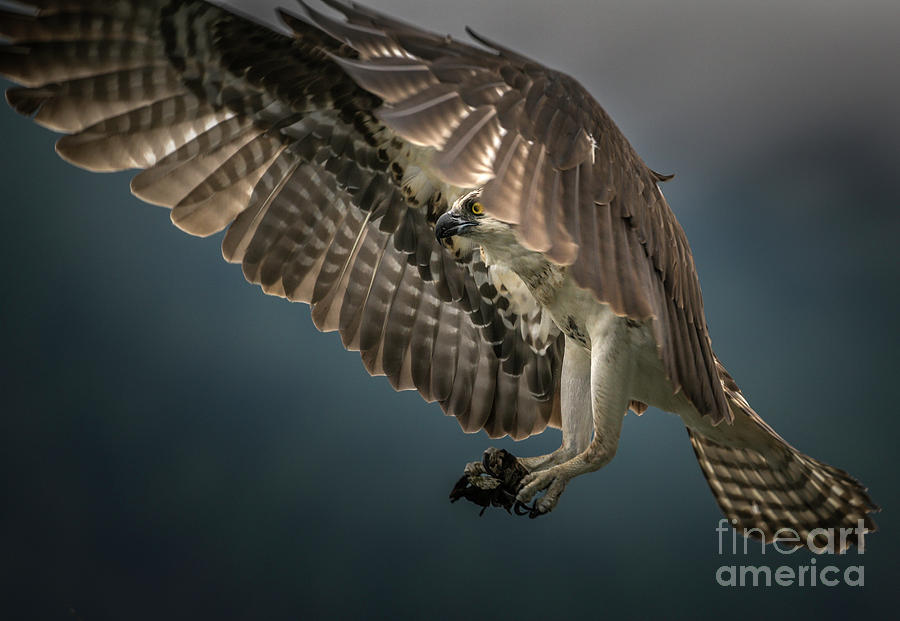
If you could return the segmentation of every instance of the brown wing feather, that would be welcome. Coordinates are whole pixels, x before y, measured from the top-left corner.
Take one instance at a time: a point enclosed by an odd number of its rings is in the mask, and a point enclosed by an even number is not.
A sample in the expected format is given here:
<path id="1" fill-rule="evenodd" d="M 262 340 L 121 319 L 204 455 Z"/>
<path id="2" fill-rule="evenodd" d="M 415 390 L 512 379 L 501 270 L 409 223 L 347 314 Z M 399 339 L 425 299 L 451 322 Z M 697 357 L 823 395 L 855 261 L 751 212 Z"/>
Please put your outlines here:
<path id="1" fill-rule="evenodd" d="M 348 6 L 332 0 L 328 3 L 343 14 L 348 25 L 340 39 L 356 51 L 353 60 L 338 60 L 359 85 L 385 99 L 378 117 L 405 139 L 437 149 L 436 172 L 444 181 L 471 186 L 485 185 L 481 200 L 492 215 L 515 226 L 522 244 L 568 266 L 577 282 L 622 316 L 653 320 L 660 356 L 676 390 L 682 390 L 697 408 L 715 422 L 732 419 L 714 364 L 697 275 L 686 237 L 656 184 L 665 178 L 647 167 L 599 104 L 575 80 L 474 34 L 485 50 L 415 28 L 356 5 Z M 438 95 L 455 106 L 450 115 L 437 105 L 425 106 L 423 102 Z M 390 68 L 390 64 L 404 65 L 403 70 Z"/>
<path id="2" fill-rule="evenodd" d="M 478 256 L 453 257 L 435 241 L 432 224 L 447 204 L 446 185 L 418 180 L 407 144 L 377 121 L 373 113 L 382 100 L 358 87 L 330 57 L 356 58 L 357 53 L 306 23 L 286 16 L 296 36 L 286 37 L 204 2 L 152 0 L 141 2 L 79 0 L 75 2 L 34 2 L 38 16 L 0 12 L 0 33 L 12 43 L 0 49 L 0 71 L 28 87 L 8 92 L 11 105 L 45 125 L 69 133 L 58 142 L 58 151 L 74 164 L 97 170 L 146 169 L 134 178 L 131 189 L 141 198 L 171 208 L 173 222 L 192 235 L 207 235 L 227 229 L 222 248 L 226 260 L 241 263 L 245 276 L 267 292 L 310 304 L 318 328 L 339 331 L 346 348 L 359 351 L 368 372 L 386 376 L 396 389 L 415 389 L 458 419 L 465 430 L 522 438 L 559 422 L 559 381 L 563 342 L 557 331 L 546 332 L 535 342 L 532 326 L 541 316 L 519 316 L 506 311 L 510 304 L 496 291 L 481 295 L 485 269 Z M 382 35 L 320 17 L 324 27 L 340 41 L 353 37 L 359 46 L 403 56 L 399 47 L 386 48 Z M 385 63 L 403 74 L 391 87 L 393 96 L 407 96 L 437 80 L 418 81 L 408 62 L 398 57 Z M 448 131 L 442 140 L 489 145 L 498 126 L 469 121 L 465 135 Z M 466 107 L 454 93 L 457 111 Z M 436 139 L 423 130 L 423 142 Z M 422 100 L 422 111 L 436 104 Z"/>

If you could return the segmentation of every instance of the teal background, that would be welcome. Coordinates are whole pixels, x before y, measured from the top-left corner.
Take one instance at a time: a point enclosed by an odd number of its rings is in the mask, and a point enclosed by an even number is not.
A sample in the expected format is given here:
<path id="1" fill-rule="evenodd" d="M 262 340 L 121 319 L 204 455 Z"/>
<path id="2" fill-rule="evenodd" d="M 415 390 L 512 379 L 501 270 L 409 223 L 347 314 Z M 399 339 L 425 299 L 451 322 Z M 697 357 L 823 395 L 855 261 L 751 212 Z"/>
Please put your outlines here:
<path id="1" fill-rule="evenodd" d="M 395 394 L 383 379 L 369 379 L 355 353 L 342 352 L 337 335 L 316 333 L 305 307 L 263 295 L 220 259 L 219 238 L 197 240 L 173 229 L 164 210 L 140 203 L 127 193 L 129 174 L 92 175 L 69 166 L 53 155 L 54 135 L 0 108 L 0 166 L 3 267 L 0 462 L 6 483 L 0 507 L 0 608 L 5 618 L 156 619 L 464 618 L 791 617 L 841 618 L 896 614 L 898 469 L 897 360 L 900 104 L 896 2 L 691 2 L 569 3 L 382 0 L 377 6 L 438 31 L 461 34 L 464 24 L 579 78 L 603 104 L 651 167 L 678 176 L 662 188 L 692 242 L 714 346 L 756 409 L 797 448 L 857 475 L 884 509 L 867 551 L 827 563 L 865 566 L 865 587 L 722 588 L 714 580 L 721 564 L 808 565 L 810 554 L 718 555 L 716 526 L 720 517 L 678 419 L 654 410 L 626 421 L 618 456 L 606 469 L 572 482 L 552 515 L 532 522 L 447 501 L 447 493 L 466 462 L 497 443 L 519 454 L 543 454 L 559 445 L 558 431 L 518 444 L 462 434 L 456 423 L 412 393 Z M 244 11 L 270 21 L 272 3 L 234 2 Z"/>

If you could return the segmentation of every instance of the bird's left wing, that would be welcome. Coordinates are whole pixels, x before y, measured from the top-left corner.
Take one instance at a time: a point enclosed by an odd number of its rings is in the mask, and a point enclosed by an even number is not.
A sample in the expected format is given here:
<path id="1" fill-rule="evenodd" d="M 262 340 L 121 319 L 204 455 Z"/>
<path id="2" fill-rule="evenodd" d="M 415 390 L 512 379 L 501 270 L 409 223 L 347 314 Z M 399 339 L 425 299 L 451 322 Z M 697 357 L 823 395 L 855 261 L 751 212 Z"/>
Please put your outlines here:
<path id="1" fill-rule="evenodd" d="M 10 43 L 0 47 L 0 73 L 23 85 L 6 93 L 10 105 L 45 126 L 66 134 L 56 145 L 60 156 L 77 165 L 94 171 L 145 169 L 132 180 L 132 190 L 141 199 L 171 208 L 172 222 L 191 234 L 204 236 L 228 229 L 222 244 L 226 260 L 241 263 L 246 277 L 267 292 L 310 304 L 317 328 L 338 331 L 346 348 L 359 351 L 369 373 L 385 375 L 396 389 L 415 389 L 458 419 L 465 430 L 522 438 L 559 422 L 558 391 L 563 339 L 537 306 L 515 301 L 493 278 L 477 254 L 453 258 L 435 239 L 432 224 L 460 189 L 422 171 L 431 153 L 397 137 L 373 116 L 381 98 L 358 87 L 331 56 L 355 57 L 354 51 L 307 23 L 287 17 L 297 36 L 286 36 L 207 3 L 197 1 L 33 0 L 37 15 L 0 11 L 0 35 Z"/>
<path id="2" fill-rule="evenodd" d="M 352 2 L 322 0 L 342 15 L 336 19 L 307 8 L 314 22 L 353 49 L 356 54 L 338 60 L 361 86 L 383 98 L 385 104 L 376 114 L 388 127 L 412 143 L 437 150 L 431 167 L 439 179 L 459 186 L 484 187 L 480 198 L 488 214 L 511 225 L 522 245 L 569 269 L 574 281 L 619 315 L 651 323 L 661 361 L 674 388 L 682 391 L 698 410 L 716 423 L 733 419 L 718 374 L 707 329 L 699 283 L 687 239 L 657 185 L 666 178 L 647 167 L 603 109 L 575 79 L 468 31 L 483 47 L 474 46 L 412 26 Z"/>

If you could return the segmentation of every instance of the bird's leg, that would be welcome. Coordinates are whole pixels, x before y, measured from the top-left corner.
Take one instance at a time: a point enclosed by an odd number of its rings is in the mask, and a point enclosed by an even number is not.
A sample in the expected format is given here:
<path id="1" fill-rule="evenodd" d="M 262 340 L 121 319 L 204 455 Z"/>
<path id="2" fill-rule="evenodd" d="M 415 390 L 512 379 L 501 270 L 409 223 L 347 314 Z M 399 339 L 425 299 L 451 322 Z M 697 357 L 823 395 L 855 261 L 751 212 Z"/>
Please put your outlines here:
<path id="1" fill-rule="evenodd" d="M 533 457 L 518 457 L 517 461 L 529 472 L 539 471 L 568 461 L 586 449 L 591 440 L 592 424 L 590 391 L 591 363 L 590 351 L 572 339 L 566 337 L 561 378 L 560 398 L 562 445 L 551 453 Z M 498 456 L 506 451 L 492 447 L 485 451 L 482 460 L 468 463 L 463 471 L 465 476 L 476 476 L 490 474 L 484 465 L 491 462 L 500 463 Z"/>
<path id="2" fill-rule="evenodd" d="M 493 448 L 486 450 L 481 461 L 469 463 L 450 495 L 452 501 L 465 498 L 482 506 L 494 505 L 535 517 L 552 510 L 569 480 L 578 475 L 598 469 L 610 461 L 615 453 L 627 403 L 627 383 L 631 375 L 630 367 L 623 366 L 631 360 L 625 347 L 624 322 L 614 316 L 598 332 L 594 347 L 590 351 L 567 337 L 560 390 L 563 445 L 551 454 L 532 458 L 516 458 L 505 450 Z M 544 495 L 532 506 L 527 505 L 534 496 L 545 490 Z"/>
<path id="3" fill-rule="evenodd" d="M 591 381 L 591 352 L 570 338 L 566 337 L 561 379 L 561 417 L 562 445 L 552 453 L 535 457 L 519 458 L 518 461 L 530 472 L 534 472 L 552 467 L 570 460 L 587 448 L 591 439 L 592 425 L 590 389 Z"/>
<path id="4" fill-rule="evenodd" d="M 629 401 L 629 386 L 633 375 L 634 359 L 630 354 L 630 339 L 625 322 L 617 317 L 609 317 L 591 331 L 592 348 L 590 354 L 590 389 L 586 392 L 590 395 L 592 408 L 593 438 L 587 448 L 568 460 L 545 469 L 532 472 L 522 479 L 516 500 L 527 505 L 539 492 L 544 491 L 544 495 L 535 502 L 532 517 L 549 512 L 554 508 L 568 481 L 579 475 L 599 469 L 611 461 L 617 449 L 622 423 Z"/>

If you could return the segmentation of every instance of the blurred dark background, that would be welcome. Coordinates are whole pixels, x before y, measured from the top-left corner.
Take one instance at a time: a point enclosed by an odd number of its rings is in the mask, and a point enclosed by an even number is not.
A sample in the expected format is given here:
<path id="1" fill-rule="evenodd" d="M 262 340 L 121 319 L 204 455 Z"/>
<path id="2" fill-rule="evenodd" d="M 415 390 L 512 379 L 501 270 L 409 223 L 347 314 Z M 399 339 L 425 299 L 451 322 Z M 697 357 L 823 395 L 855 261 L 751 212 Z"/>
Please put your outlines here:
<path id="1" fill-rule="evenodd" d="M 215 618 L 583 618 L 644 616 L 844 618 L 895 614 L 898 565 L 897 353 L 900 124 L 899 5 L 897 1 L 685 2 L 564 2 L 455 0 L 431 6 L 412 0 L 378 0 L 377 7 L 442 32 L 462 33 L 464 24 L 579 78 L 603 104 L 652 168 L 678 176 L 662 188 L 691 239 L 715 348 L 756 409 L 796 447 L 860 477 L 884 509 L 865 554 L 816 562 L 865 566 L 865 587 L 723 588 L 714 579 L 721 564 L 807 565 L 810 553 L 719 556 L 715 528 L 720 518 L 678 418 L 652 410 L 641 418 L 628 415 L 618 455 L 608 468 L 572 482 L 552 516 L 532 521 L 446 501 L 463 465 L 496 441 L 462 434 L 454 421 L 412 393 L 395 394 L 383 379 L 369 379 L 355 353 L 342 352 L 337 335 L 316 333 L 305 307 L 263 295 L 220 258 L 219 239 L 195 240 L 173 229 L 165 211 L 130 198 L 127 175 L 92 175 L 68 166 L 53 154 L 54 135 L 0 108 L 4 291 L 0 308 L 2 327 L 2 549 L 0 617 L 12 618 L 148 619 Z M 519 454 L 539 454 L 559 445 L 558 431 L 521 443 L 499 442 Z M 233 1 L 242 10 L 274 24 L 273 2 Z"/>

